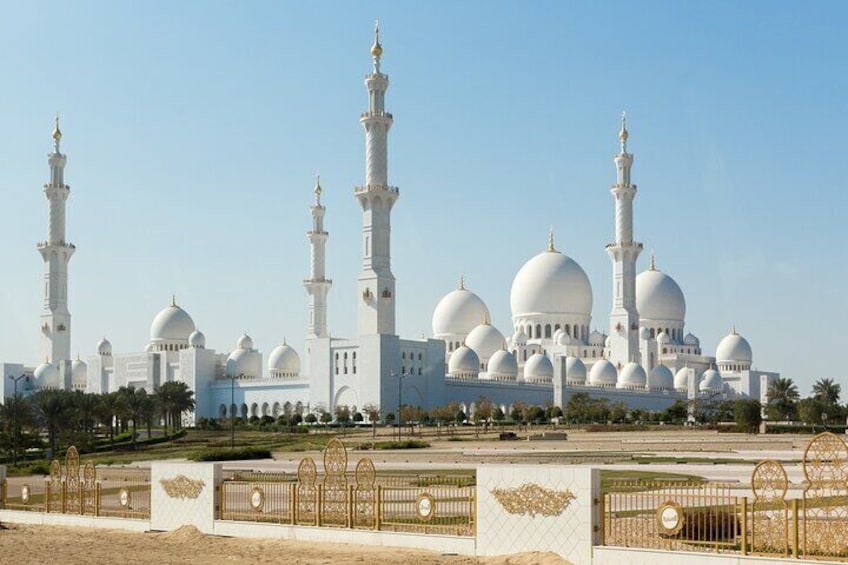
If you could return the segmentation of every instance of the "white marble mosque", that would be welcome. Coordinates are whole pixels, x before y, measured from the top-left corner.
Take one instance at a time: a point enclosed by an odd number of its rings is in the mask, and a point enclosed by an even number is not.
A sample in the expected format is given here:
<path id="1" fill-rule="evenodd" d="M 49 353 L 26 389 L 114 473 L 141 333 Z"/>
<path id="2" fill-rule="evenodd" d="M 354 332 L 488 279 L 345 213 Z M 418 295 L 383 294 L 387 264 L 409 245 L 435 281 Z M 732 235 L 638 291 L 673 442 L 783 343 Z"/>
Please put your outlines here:
<path id="1" fill-rule="evenodd" d="M 240 335 L 230 353 L 211 350 L 189 314 L 173 300 L 152 319 L 149 342 L 135 352 L 115 353 L 105 337 L 88 360 L 71 359 L 71 316 L 68 310 L 68 265 L 75 249 L 65 236 L 65 207 L 70 191 L 63 178 L 67 157 L 59 151 L 62 134 L 57 120 L 53 134 L 54 150 L 48 157 L 50 180 L 44 187 L 49 213 L 47 240 L 37 245 L 46 267 L 40 340 L 43 364 L 0 363 L 3 375 L 29 375 L 18 387 L 26 394 L 45 387 L 102 393 L 127 385 L 152 390 L 166 381 L 183 381 L 195 392 L 197 408 L 188 420 L 204 417 L 280 415 L 286 408 L 331 410 L 339 404 L 358 409 L 370 404 L 392 412 L 400 391 L 404 403 L 429 409 L 455 400 L 469 410 L 483 396 L 507 410 L 513 402 L 565 405 L 570 394 L 581 391 L 644 409 L 664 409 L 676 400 L 704 396 L 748 396 L 764 400 L 768 382 L 779 374 L 752 370 L 753 354 L 749 342 L 734 329 L 720 341 L 714 356 L 702 351 L 699 339 L 685 328 L 686 298 L 680 286 L 651 259 L 649 270 L 636 274 L 636 261 L 644 246 L 634 239 L 633 200 L 638 192 L 630 177 L 634 156 L 627 148 L 629 132 L 623 115 L 615 161 L 616 178 L 611 190 L 615 213 L 614 240 L 603 247 L 612 262 L 613 301 L 607 331 L 592 329 L 593 294 L 590 279 L 578 263 L 556 248 L 552 231 L 547 246 L 525 262 L 513 279 L 510 295 L 513 328 L 504 333 L 492 325 L 487 305 L 460 280 L 458 288 L 442 298 L 433 311 L 431 339 L 404 339 L 395 334 L 395 279 L 391 270 L 391 211 L 400 198 L 399 188 L 389 185 L 387 139 L 394 118 L 384 104 L 389 78 L 381 70 L 382 47 L 377 29 L 371 51 L 373 67 L 365 78 L 369 108 L 360 116 L 366 143 L 366 179 L 353 193 L 362 209 L 362 268 L 354 295 L 358 314 L 358 335 L 350 338 L 329 337 L 327 297 L 333 283 L 327 276 L 324 251 L 329 235 L 324 220 L 320 181 L 315 185 L 311 229 L 306 233 L 312 250 L 310 276 L 303 282 L 309 298 L 305 359 L 283 340 L 264 360 L 249 335 Z M 2 378 L 0 399 L 12 395 L 12 380 Z"/>

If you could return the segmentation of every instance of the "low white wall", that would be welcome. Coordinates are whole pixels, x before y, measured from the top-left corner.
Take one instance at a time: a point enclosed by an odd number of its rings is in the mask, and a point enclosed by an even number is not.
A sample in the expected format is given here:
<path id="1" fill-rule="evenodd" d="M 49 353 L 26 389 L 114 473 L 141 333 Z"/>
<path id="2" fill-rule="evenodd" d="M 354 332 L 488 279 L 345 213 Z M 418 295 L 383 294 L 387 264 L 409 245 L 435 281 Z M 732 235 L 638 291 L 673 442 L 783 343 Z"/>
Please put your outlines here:
<path id="1" fill-rule="evenodd" d="M 41 525 L 82 527 L 104 529 L 113 529 L 140 532 L 150 531 L 150 520 L 87 516 L 12 510 L 0 510 L 0 522 Z"/>
<path id="2" fill-rule="evenodd" d="M 452 553 L 471 556 L 475 555 L 475 538 L 377 531 L 355 530 L 335 528 L 285 525 L 217 520 L 215 525 L 213 534 L 217 535 L 237 537 L 308 541 L 320 543 L 347 543 L 387 547 L 418 549 L 444 553 Z"/>
<path id="3" fill-rule="evenodd" d="M 679 563 L 689 565 L 784 565 L 804 563 L 809 563 L 809 561 L 768 557 L 750 556 L 743 556 L 739 554 L 725 554 L 686 552 L 675 552 L 645 549 L 610 547 L 594 547 L 592 565 L 655 565 L 663 563 Z M 814 563 L 823 565 L 838 562 L 821 561 L 817 559 Z"/>
<path id="4" fill-rule="evenodd" d="M 598 527 L 600 523 L 599 508 L 594 502 L 596 493 L 600 494 L 600 470 L 584 466 L 524 465 L 490 466 L 484 465 L 477 469 L 477 556 L 492 556 L 533 551 L 552 551 L 575 564 L 582 565 L 591 563 L 593 544 L 599 543 Z M 551 501 L 565 496 L 567 503 L 550 505 Z"/>
<path id="5" fill-rule="evenodd" d="M 221 481 L 221 464 L 203 463 L 153 463 L 151 467 L 151 514 L 150 527 L 154 530 L 170 531 L 186 525 L 194 526 L 204 533 L 213 534 L 216 514 L 216 489 Z"/>

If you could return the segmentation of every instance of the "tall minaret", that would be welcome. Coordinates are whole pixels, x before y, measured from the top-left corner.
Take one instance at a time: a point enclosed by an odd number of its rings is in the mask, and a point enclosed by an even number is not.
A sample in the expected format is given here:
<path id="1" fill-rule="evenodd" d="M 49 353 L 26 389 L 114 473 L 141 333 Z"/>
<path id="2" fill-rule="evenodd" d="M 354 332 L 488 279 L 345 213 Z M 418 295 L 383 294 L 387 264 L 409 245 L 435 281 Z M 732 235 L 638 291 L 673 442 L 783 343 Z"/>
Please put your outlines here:
<path id="1" fill-rule="evenodd" d="M 327 326 L 327 295 L 332 285 L 332 280 L 326 278 L 325 261 L 325 247 L 328 236 L 328 232 L 324 230 L 323 220 L 326 208 L 321 203 L 322 188 L 320 184 L 320 177 L 317 177 L 314 190 L 315 200 L 311 209 L 313 222 L 312 229 L 306 233 L 311 245 L 311 271 L 310 278 L 305 280 L 304 284 L 310 296 L 309 303 L 309 317 L 307 338 L 319 338 L 328 337 Z"/>
<path id="2" fill-rule="evenodd" d="M 621 146 L 620 153 L 614 157 L 617 173 L 617 182 L 610 188 L 615 202 L 615 241 L 607 245 L 606 249 L 612 261 L 613 269 L 613 303 L 610 318 L 610 344 L 609 357 L 613 364 L 622 366 L 631 361 L 639 362 L 638 332 L 639 320 L 636 306 L 635 285 L 636 276 L 635 267 L 636 261 L 642 249 L 642 244 L 633 240 L 633 212 L 632 203 L 637 191 L 636 186 L 631 183 L 631 169 L 634 155 L 627 153 L 627 144 L 628 134 L 625 114 L 622 113 L 621 128 L 619 136 Z"/>
<path id="3" fill-rule="evenodd" d="M 66 156 L 60 152 L 60 142 L 62 137 L 57 116 L 52 136 L 54 141 L 54 152 L 47 157 L 51 173 L 49 183 L 44 185 L 44 191 L 49 203 L 48 241 L 40 242 L 37 247 L 46 265 L 44 292 L 44 306 L 41 318 L 41 359 L 47 359 L 56 366 L 62 361 L 70 360 L 70 341 L 71 317 L 68 308 L 68 263 L 75 250 L 75 246 L 65 241 L 65 204 L 70 191 L 69 186 L 64 184 L 64 170 L 67 160 Z"/>
<path id="4" fill-rule="evenodd" d="M 378 24 L 375 28 L 375 38 L 371 50 L 374 68 L 364 79 L 369 95 L 369 109 L 361 115 L 360 122 L 366 131 L 366 185 L 355 187 L 355 194 L 363 210 L 363 268 L 358 280 L 358 320 L 359 334 L 395 334 L 395 279 L 391 271 L 390 260 L 390 216 L 392 208 L 399 195 L 398 189 L 387 184 L 387 136 L 393 122 L 392 115 L 385 111 L 385 93 L 388 86 L 388 76 L 380 72 L 380 61 L 383 50 L 379 40 L 379 29 Z"/>

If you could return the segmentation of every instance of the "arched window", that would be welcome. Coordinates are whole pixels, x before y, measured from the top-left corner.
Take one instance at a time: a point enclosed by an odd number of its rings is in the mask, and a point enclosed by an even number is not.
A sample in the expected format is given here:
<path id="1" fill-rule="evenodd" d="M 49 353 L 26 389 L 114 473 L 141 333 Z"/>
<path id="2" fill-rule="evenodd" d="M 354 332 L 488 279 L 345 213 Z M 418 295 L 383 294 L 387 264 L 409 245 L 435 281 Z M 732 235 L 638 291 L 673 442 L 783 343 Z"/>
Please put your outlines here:
<path id="1" fill-rule="evenodd" d="M 421 361 L 422 361 L 422 354 L 420 351 L 418 354 L 418 360 Z"/>
<path id="2" fill-rule="evenodd" d="M 406 352 L 402 352 L 402 359 L 405 360 L 406 358 Z"/>
<path id="3" fill-rule="evenodd" d="M 532 326 L 529 326 L 528 324 L 526 333 L 528 338 L 531 339 L 533 338 Z"/>
<path id="4" fill-rule="evenodd" d="M 555 324 L 554 329 L 554 331 L 561 329 L 561 328 L 560 324 Z"/>
<path id="5" fill-rule="evenodd" d="M 571 333 L 571 326 L 568 324 L 566 324 L 565 327 L 565 331 L 569 336 L 573 335 Z"/>
<path id="6" fill-rule="evenodd" d="M 545 325 L 545 338 L 551 338 L 551 326 L 552 325 L 549 324 Z"/>
<path id="7" fill-rule="evenodd" d="M 537 324 L 535 330 L 535 332 L 537 339 L 542 337 L 542 328 L 541 324 Z"/>
<path id="8" fill-rule="evenodd" d="M 523 361 L 526 361 L 527 359 L 527 350 L 525 349 L 522 356 L 523 357 Z"/>
<path id="9" fill-rule="evenodd" d="M 655 333 L 655 329 L 653 328 L 651 328 L 650 331 L 650 336 L 653 340 L 656 336 Z"/>
<path id="10" fill-rule="evenodd" d="M 453 350 L 453 342 L 449 342 L 448 347 L 449 352 L 452 352 Z"/>

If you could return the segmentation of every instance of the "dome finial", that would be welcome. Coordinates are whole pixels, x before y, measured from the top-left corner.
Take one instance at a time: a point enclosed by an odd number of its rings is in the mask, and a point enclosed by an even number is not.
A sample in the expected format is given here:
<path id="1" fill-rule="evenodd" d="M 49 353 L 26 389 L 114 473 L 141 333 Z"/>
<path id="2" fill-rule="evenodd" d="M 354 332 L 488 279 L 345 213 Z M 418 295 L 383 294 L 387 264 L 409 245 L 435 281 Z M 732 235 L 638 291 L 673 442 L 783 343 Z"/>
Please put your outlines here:
<path id="1" fill-rule="evenodd" d="M 554 252 L 556 251 L 554 243 L 554 235 L 553 226 L 550 226 L 549 231 L 549 240 L 548 251 L 550 252 Z"/>
<path id="2" fill-rule="evenodd" d="M 619 133 L 619 137 L 621 145 L 621 153 L 627 153 L 626 145 L 629 135 L 626 125 L 626 112 L 622 111 L 621 118 L 621 128 Z"/>
<path id="3" fill-rule="evenodd" d="M 55 122 L 54 129 L 52 133 L 52 137 L 54 141 L 54 145 L 57 153 L 59 152 L 59 144 L 62 137 L 62 133 L 59 126 L 59 114 L 57 113 L 55 117 Z"/>
<path id="4" fill-rule="evenodd" d="M 375 71 L 379 73 L 379 65 L 381 56 L 383 51 L 382 47 L 380 43 L 379 32 L 379 20 L 375 20 L 374 38 L 374 42 L 371 48 L 371 53 L 374 60 Z"/>
<path id="5" fill-rule="evenodd" d="M 737 335 L 737 332 L 735 324 L 732 325 L 731 334 L 733 335 Z"/>
<path id="6" fill-rule="evenodd" d="M 320 184 L 320 174 L 316 173 L 316 184 L 313 190 L 315 197 L 316 204 L 320 205 L 320 198 L 323 190 Z"/>
<path id="7" fill-rule="evenodd" d="M 177 307 L 177 306 L 175 298 L 175 294 L 172 294 L 171 308 L 172 307 Z"/>
<path id="8" fill-rule="evenodd" d="M 464 275 L 461 275 L 459 285 L 459 290 L 465 290 L 464 279 Z"/>
<path id="9" fill-rule="evenodd" d="M 656 270 L 655 253 L 652 249 L 650 263 L 650 268 L 651 272 Z"/>
<path id="10" fill-rule="evenodd" d="M 287 340 L 285 336 L 284 335 L 283 341 L 283 345 L 286 346 L 287 344 Z"/>

